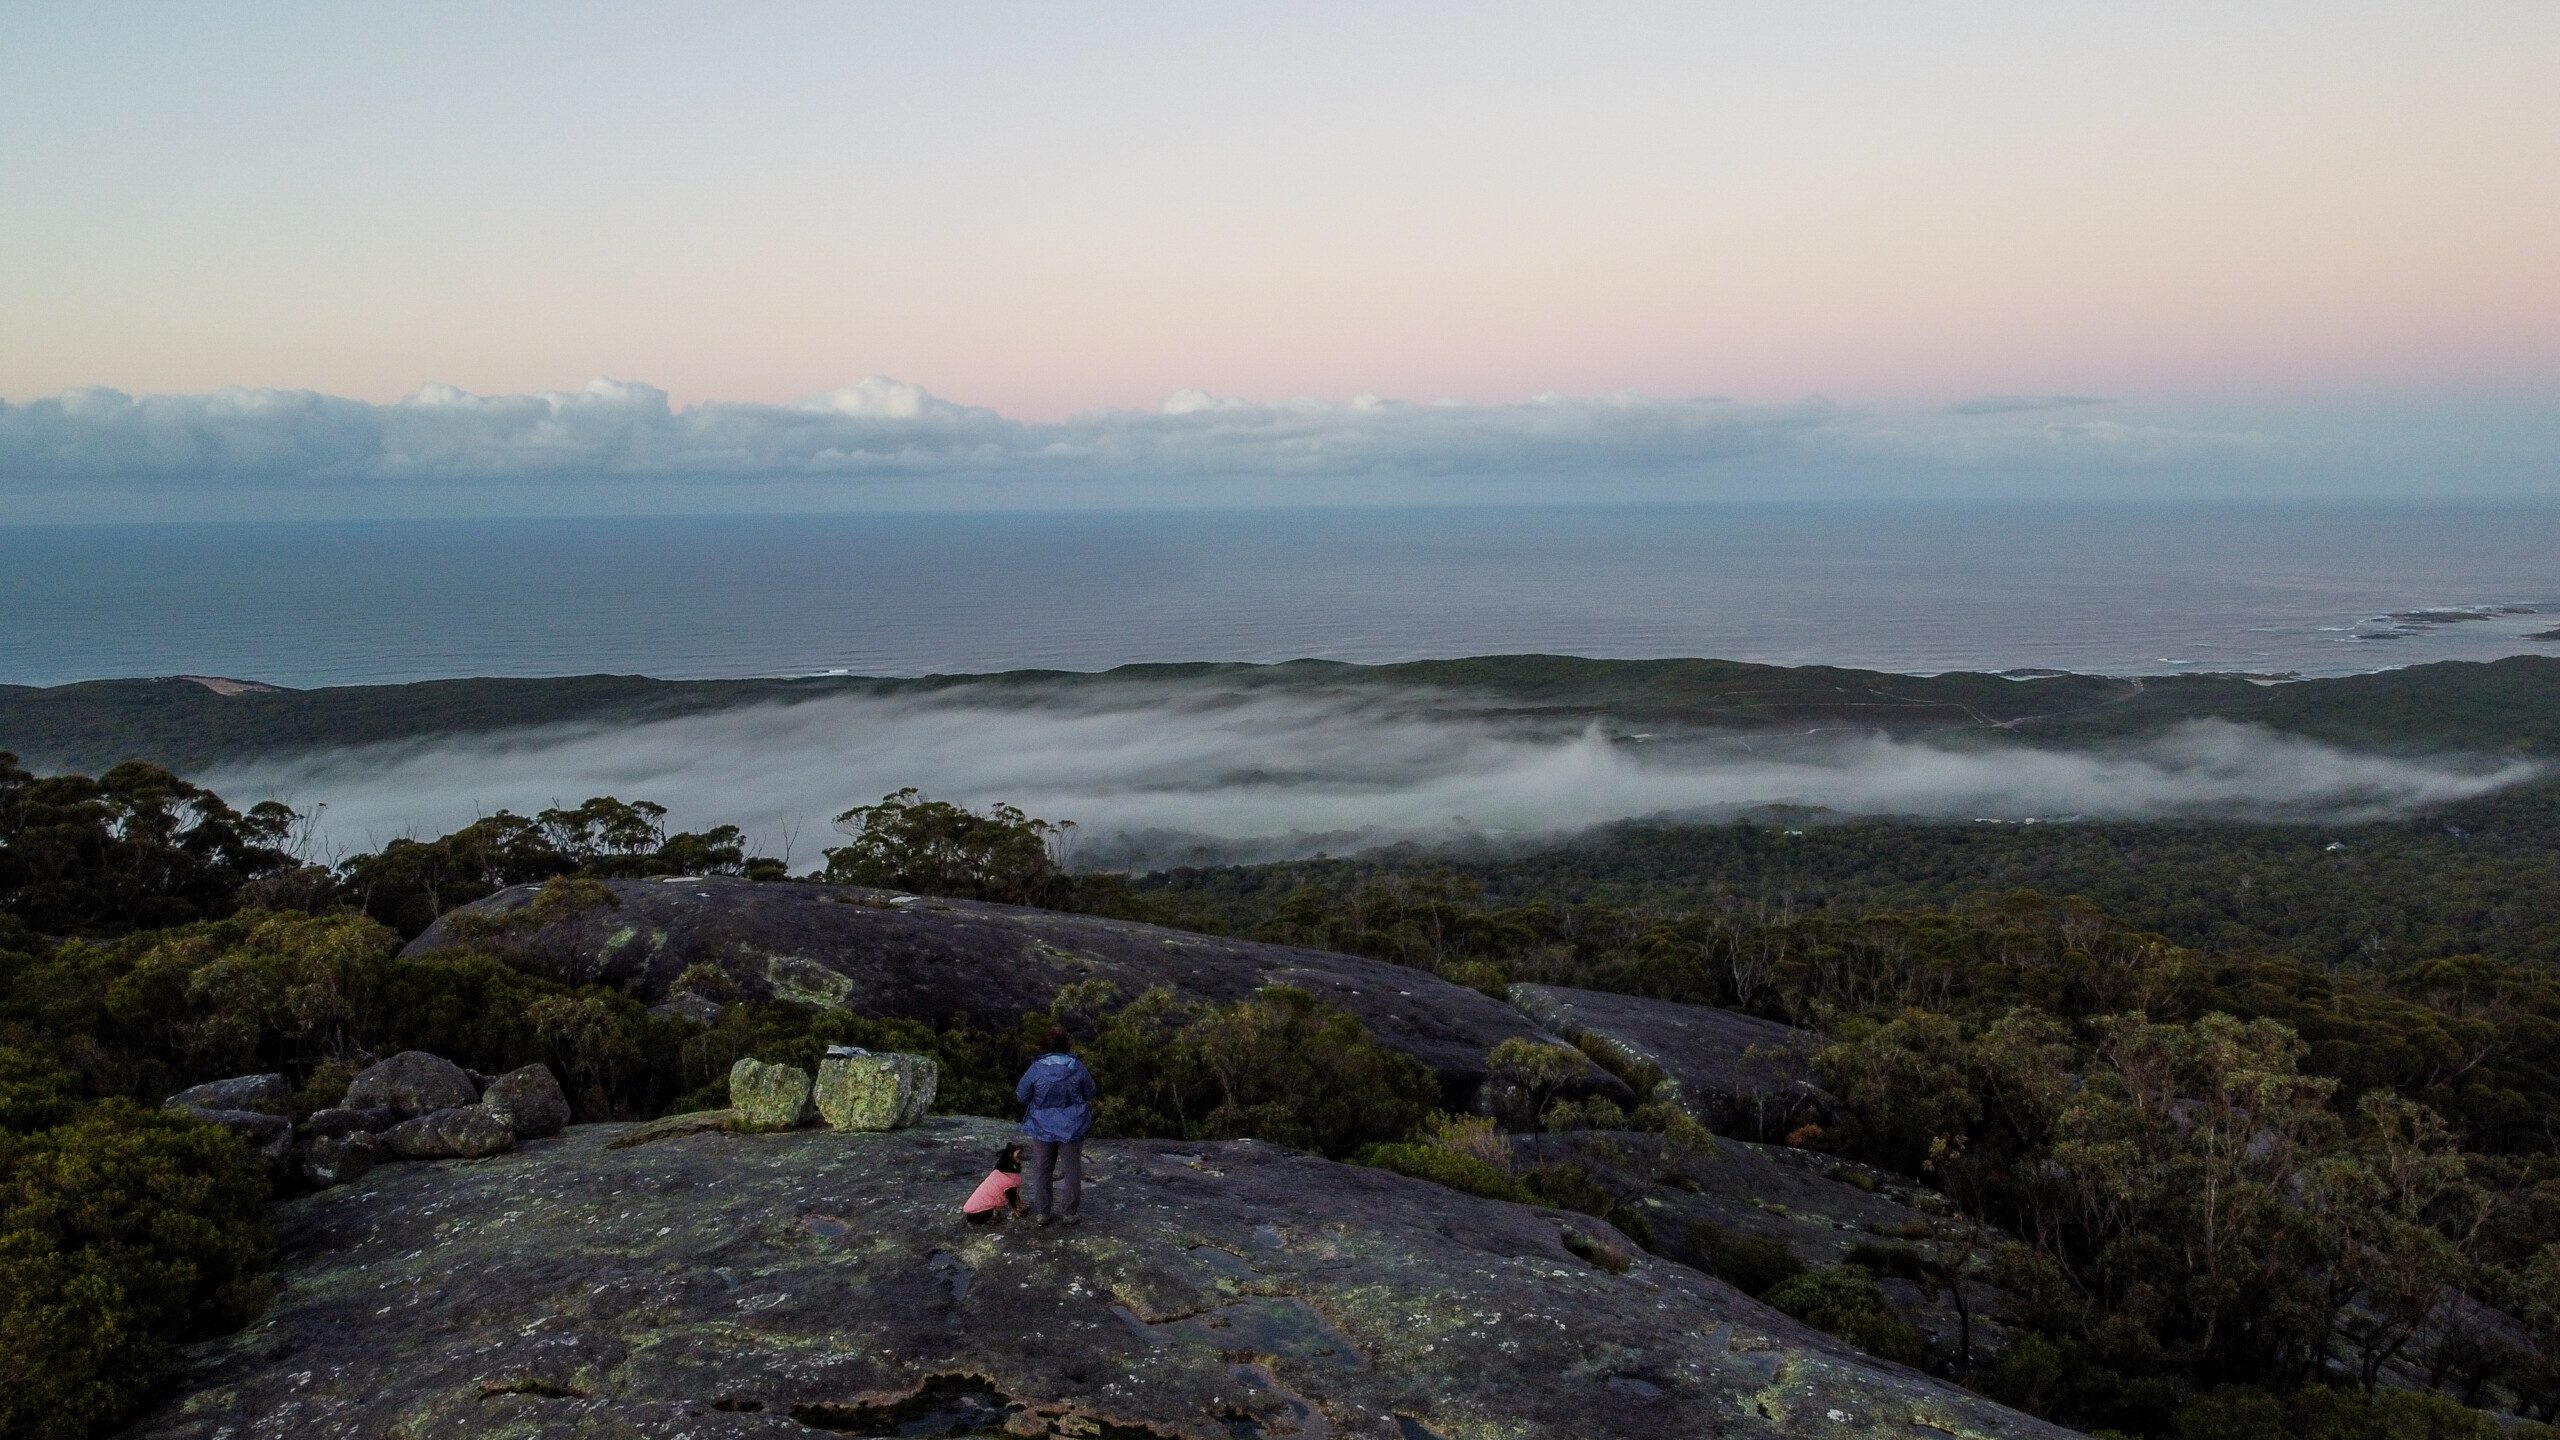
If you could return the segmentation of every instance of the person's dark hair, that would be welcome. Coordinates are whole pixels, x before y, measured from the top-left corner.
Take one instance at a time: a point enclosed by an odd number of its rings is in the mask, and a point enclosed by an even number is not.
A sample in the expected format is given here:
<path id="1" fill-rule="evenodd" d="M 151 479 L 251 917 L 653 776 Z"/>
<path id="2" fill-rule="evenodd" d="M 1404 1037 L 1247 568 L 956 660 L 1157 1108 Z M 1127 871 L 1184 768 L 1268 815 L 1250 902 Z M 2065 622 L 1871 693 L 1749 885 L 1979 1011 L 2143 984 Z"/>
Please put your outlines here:
<path id="1" fill-rule="evenodd" d="M 1044 1053 L 1071 1051 L 1072 1038 L 1065 1028 L 1058 1026 L 1051 1026 L 1045 1033 L 1040 1042 Z"/>

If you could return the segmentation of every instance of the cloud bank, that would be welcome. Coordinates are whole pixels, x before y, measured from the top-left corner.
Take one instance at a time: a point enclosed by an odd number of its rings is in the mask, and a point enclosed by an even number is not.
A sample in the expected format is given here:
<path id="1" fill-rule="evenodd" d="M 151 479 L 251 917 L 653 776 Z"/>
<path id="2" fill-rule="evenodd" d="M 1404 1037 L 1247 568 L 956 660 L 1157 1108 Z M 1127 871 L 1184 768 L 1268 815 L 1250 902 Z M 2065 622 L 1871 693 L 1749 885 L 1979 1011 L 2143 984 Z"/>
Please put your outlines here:
<path id="1" fill-rule="evenodd" d="M 96 389 L 0 408 L 0 473 L 25 481 L 99 479 L 321 483 L 343 481 L 482 481 L 525 477 L 844 478 L 1056 472 L 1298 476 L 1486 474 L 1577 467 L 1657 470 L 1770 451 L 1831 421 L 1834 408 L 1818 400 L 1762 407 L 1715 399 L 1544 396 L 1514 404 L 1419 404 L 1372 398 L 1256 404 L 1186 390 L 1153 411 L 1104 411 L 1038 424 L 943 400 L 914 385 L 877 378 L 786 406 L 717 402 L 676 409 L 665 392 L 644 384 L 599 379 L 580 391 L 487 397 L 438 386 L 385 406 L 303 391 L 228 389 L 207 395 L 138 397 Z"/>
<path id="2" fill-rule="evenodd" d="M 1544 395 L 1509 403 L 1293 400 L 1265 404 L 1182 390 L 1154 409 L 1099 410 L 1056 421 L 1026 421 L 878 377 L 786 405 L 711 401 L 682 408 L 649 384 L 601 379 L 575 391 L 483 396 L 440 385 L 385 405 L 307 391 L 233 388 L 202 395 L 132 395 L 97 388 L 0 407 L 0 498 L 22 520 L 275 519 L 514 514 L 717 513 L 1014 506 L 1931 497 L 2113 497 L 2553 495 L 2560 412 L 2549 405 L 2225 406 L 2176 411 L 2068 394 L 1982 396 L 1944 407 L 1898 410 L 1634 394 Z"/>
<path id="3" fill-rule="evenodd" d="M 950 691 L 930 698 L 843 698 L 718 713 L 612 729 L 552 728 L 423 747 L 334 752 L 233 765 L 202 778 L 235 802 L 274 797 L 304 809 L 323 803 L 321 831 L 341 854 L 374 848 L 399 835 L 437 835 L 501 807 L 523 812 L 604 793 L 660 801 L 684 827 L 733 822 L 799 867 L 816 864 L 834 814 L 908 784 L 971 806 L 1007 800 L 1049 819 L 1076 821 L 1084 859 L 1145 866 L 1204 857 L 1277 858 L 1412 839 L 1561 836 L 1614 820 L 1657 814 L 1719 814 L 1776 803 L 1935 819 L 2214 816 L 2344 821 L 2385 817 L 2489 792 L 2537 774 L 2527 762 L 2420 761 L 2361 755 L 2222 722 L 2200 722 L 2115 751 L 1960 750 L 1882 738 L 1778 741 L 1707 735 L 1636 744 L 1598 729 L 1541 729 L 1454 713 L 1433 695 L 1251 696 L 1174 687 L 1131 687 L 1103 696 Z"/>

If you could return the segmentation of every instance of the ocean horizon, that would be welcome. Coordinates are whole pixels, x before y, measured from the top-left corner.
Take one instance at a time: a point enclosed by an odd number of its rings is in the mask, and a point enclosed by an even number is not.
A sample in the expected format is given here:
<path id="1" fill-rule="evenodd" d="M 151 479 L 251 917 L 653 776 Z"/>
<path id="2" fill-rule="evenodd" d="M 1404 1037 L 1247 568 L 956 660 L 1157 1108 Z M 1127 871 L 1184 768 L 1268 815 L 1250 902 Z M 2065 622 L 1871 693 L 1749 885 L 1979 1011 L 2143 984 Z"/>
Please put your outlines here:
<path id="1" fill-rule="evenodd" d="M 1680 656 L 1915 672 L 2046 669 L 2134 675 L 2210 671 L 2331 676 L 2439 660 L 2560 652 L 2534 635 L 2560 625 L 2560 503 L 1834 501 L 1213 510 L 994 512 L 0 527 L 0 683 L 42 685 L 97 678 L 202 673 L 301 687 L 476 676 L 636 673 L 672 678 L 1102 669 L 1135 662 L 1405 659 L 1530 651 L 1629 659 Z"/>

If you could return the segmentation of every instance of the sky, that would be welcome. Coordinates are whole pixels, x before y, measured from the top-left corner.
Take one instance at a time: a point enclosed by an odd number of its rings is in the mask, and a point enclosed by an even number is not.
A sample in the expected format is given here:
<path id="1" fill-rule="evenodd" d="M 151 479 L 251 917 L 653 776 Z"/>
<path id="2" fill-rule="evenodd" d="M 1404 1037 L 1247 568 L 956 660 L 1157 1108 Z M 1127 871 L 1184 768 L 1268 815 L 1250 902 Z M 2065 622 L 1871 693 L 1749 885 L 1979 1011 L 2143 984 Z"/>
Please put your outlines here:
<path id="1" fill-rule="evenodd" d="M 1542 5 L 1468 4 L 71 6 L 0 1 L 0 512 L 30 520 L 1036 502 L 1261 503 L 1294 495 L 2072 493 L 2560 495 L 2560 5 L 2500 3 Z"/>

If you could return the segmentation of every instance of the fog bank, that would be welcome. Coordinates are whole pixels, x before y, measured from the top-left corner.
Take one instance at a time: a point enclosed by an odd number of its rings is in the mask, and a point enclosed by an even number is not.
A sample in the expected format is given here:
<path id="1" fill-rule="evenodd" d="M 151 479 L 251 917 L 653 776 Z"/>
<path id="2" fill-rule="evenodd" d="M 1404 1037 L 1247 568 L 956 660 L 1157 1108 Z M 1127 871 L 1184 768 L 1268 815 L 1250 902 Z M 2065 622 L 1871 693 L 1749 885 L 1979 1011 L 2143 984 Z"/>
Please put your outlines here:
<path id="1" fill-rule="evenodd" d="M 1278 858 L 1406 839 L 1560 836 L 1618 819 L 1665 814 L 1718 815 L 1772 803 L 1934 819 L 2215 817 L 2335 821 L 2381 819 L 2503 788 L 2536 775 L 2530 762 L 2379 757 L 2211 720 L 2117 748 L 2065 751 L 1949 745 L 1874 737 L 1629 736 L 1601 723 L 1571 728 L 1468 715 L 1430 694 L 1264 695 L 1132 686 L 1070 697 L 966 689 L 910 699 L 841 698 L 604 728 L 550 727 L 425 745 L 320 752 L 236 763 L 203 778 L 236 804 L 273 796 L 306 811 L 321 804 L 320 843 L 339 856 L 405 836 L 435 836 L 502 807 L 522 813 L 603 794 L 661 802 L 683 829 L 731 822 L 800 869 L 817 863 L 835 813 L 908 785 L 969 806 L 1009 800 L 1039 817 L 1076 822 L 1076 858 L 1089 863 L 1161 864 L 1214 852 L 1238 858 Z"/>

